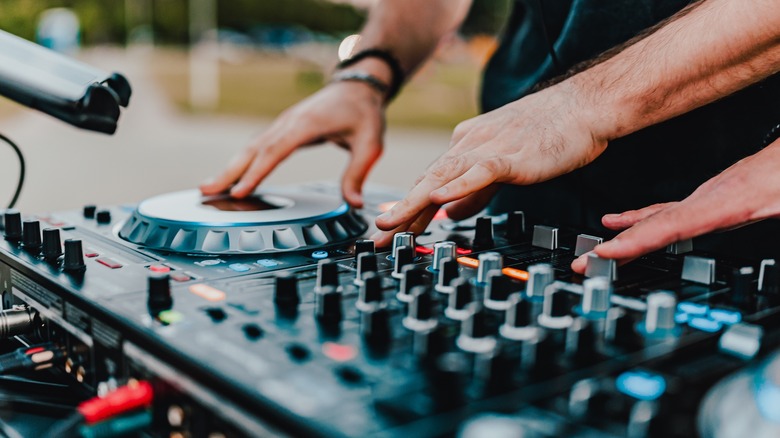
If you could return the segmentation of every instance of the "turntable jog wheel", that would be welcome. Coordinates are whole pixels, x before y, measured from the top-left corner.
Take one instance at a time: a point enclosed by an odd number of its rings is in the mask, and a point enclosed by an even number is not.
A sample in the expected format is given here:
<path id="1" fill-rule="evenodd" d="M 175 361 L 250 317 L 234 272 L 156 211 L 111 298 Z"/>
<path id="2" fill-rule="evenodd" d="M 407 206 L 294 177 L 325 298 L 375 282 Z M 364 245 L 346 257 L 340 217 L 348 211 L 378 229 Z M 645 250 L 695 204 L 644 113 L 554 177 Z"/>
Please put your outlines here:
<path id="1" fill-rule="evenodd" d="M 119 231 L 120 238 L 153 249 L 176 252 L 218 254 L 265 253 L 313 249 L 353 239 L 363 234 L 369 227 L 361 215 L 352 209 L 340 198 L 319 193 L 302 193 L 291 190 L 266 188 L 245 199 L 233 199 L 226 195 L 203 197 L 197 189 L 160 195 L 141 202 Z"/>

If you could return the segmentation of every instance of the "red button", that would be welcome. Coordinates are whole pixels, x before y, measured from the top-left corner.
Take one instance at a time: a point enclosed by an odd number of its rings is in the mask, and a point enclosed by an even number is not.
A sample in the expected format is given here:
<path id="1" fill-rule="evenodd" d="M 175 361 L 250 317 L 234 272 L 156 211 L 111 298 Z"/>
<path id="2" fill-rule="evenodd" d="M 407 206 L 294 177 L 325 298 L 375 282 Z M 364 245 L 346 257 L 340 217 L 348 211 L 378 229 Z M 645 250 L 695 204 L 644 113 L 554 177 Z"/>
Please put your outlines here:
<path id="1" fill-rule="evenodd" d="M 122 267 L 123 265 L 112 259 L 108 258 L 99 258 L 95 260 L 99 263 L 112 269 L 117 269 Z"/>
<path id="2" fill-rule="evenodd" d="M 434 250 L 433 249 L 422 246 L 418 246 L 415 248 L 417 253 L 425 255 L 428 255 L 433 254 Z"/>
<path id="3" fill-rule="evenodd" d="M 175 281 L 180 282 L 184 282 L 188 281 L 192 279 L 193 278 L 185 274 L 177 273 L 173 273 L 175 274 L 171 274 L 170 278 Z"/>
<path id="4" fill-rule="evenodd" d="M 99 256 L 99 252 L 98 254 L 94 249 L 89 249 L 89 248 L 85 251 L 84 256 L 88 258 L 93 258 Z"/>
<path id="5" fill-rule="evenodd" d="M 472 250 L 468 249 L 460 248 L 456 248 L 456 253 L 459 255 L 467 255 L 472 253 Z"/>
<path id="6" fill-rule="evenodd" d="M 323 354 L 334 361 L 341 362 L 348 361 L 356 357 L 357 353 L 356 349 L 349 345 L 340 344 L 332 342 L 325 342 L 322 347 Z"/>
<path id="7" fill-rule="evenodd" d="M 167 266 L 161 265 L 150 265 L 148 269 L 152 271 L 152 272 L 163 273 L 167 273 L 171 271 L 171 268 Z"/>

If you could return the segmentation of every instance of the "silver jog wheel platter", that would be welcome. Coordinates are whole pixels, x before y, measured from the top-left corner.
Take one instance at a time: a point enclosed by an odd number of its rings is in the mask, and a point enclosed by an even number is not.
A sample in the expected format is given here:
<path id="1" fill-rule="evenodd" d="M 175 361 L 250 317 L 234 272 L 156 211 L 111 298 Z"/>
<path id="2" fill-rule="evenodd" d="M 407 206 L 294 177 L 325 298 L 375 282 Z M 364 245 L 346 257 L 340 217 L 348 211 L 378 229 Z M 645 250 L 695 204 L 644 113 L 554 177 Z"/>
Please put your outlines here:
<path id="1" fill-rule="evenodd" d="M 270 253 L 313 249 L 350 240 L 360 236 L 369 228 L 363 217 L 338 197 L 320 193 L 304 193 L 290 189 L 265 187 L 245 199 L 234 199 L 227 195 L 203 197 L 198 190 L 189 190 L 159 195 L 141 202 L 119 231 L 119 236 L 128 241 L 152 249 L 184 253 L 227 254 Z"/>

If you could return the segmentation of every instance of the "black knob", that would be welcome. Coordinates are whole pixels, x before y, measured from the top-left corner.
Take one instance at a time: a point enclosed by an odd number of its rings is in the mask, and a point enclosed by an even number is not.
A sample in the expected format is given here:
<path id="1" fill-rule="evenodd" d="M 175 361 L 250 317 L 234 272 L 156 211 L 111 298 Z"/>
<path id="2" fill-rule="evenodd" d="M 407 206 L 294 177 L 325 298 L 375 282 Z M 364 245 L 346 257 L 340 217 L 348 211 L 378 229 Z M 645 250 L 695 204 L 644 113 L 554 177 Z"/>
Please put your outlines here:
<path id="1" fill-rule="evenodd" d="M 504 392 L 511 388 L 513 381 L 513 372 L 518 368 L 519 356 L 511 354 L 505 349 L 498 345 L 495 349 L 482 353 L 476 355 L 474 365 L 474 375 L 478 384 L 478 388 L 482 394 L 489 394 L 499 392 Z"/>
<path id="2" fill-rule="evenodd" d="M 541 329 L 534 332 L 534 335 L 523 341 L 521 347 L 521 369 L 534 373 L 539 373 L 550 374 L 554 373 L 554 363 L 555 353 L 557 349 L 555 340 L 545 330 Z"/>
<path id="3" fill-rule="evenodd" d="M 96 217 L 95 216 L 97 208 L 95 205 L 87 205 L 83 207 L 83 216 L 88 219 L 92 219 Z"/>
<path id="4" fill-rule="evenodd" d="M 341 320 L 343 315 L 342 308 L 342 293 L 335 287 L 331 285 L 328 285 L 321 288 L 315 292 L 316 300 L 315 307 L 316 317 L 322 324 L 338 324 Z"/>
<path id="5" fill-rule="evenodd" d="M 64 252 L 63 269 L 66 271 L 73 271 L 71 272 L 80 271 L 86 269 L 84 262 L 82 246 L 82 241 L 78 239 L 67 239 L 64 243 L 65 250 Z"/>
<path id="6" fill-rule="evenodd" d="M 637 332 L 635 327 L 637 323 L 636 319 L 633 314 L 619 307 L 613 307 L 608 310 L 606 319 L 605 330 L 605 339 L 618 345 L 626 347 L 636 346 L 639 341 Z"/>
<path id="7" fill-rule="evenodd" d="M 363 278 L 363 282 L 360 287 L 358 300 L 355 305 L 361 310 L 366 310 L 371 307 L 374 307 L 383 301 L 382 284 L 382 278 L 375 272 L 367 272 Z"/>
<path id="8" fill-rule="evenodd" d="M 336 288 L 339 288 L 338 267 L 337 263 L 329 259 L 323 259 L 318 262 L 317 273 L 316 289 L 319 290 L 329 286 Z"/>
<path id="9" fill-rule="evenodd" d="M 532 305 L 530 301 L 523 299 L 520 294 L 515 294 L 509 298 L 510 303 L 510 307 L 506 310 L 504 326 L 515 328 L 528 327 L 532 322 Z"/>
<path id="10" fill-rule="evenodd" d="M 514 242 L 521 240 L 525 233 L 525 217 L 522 211 L 509 212 L 505 223 L 506 231 L 505 235 L 507 240 Z"/>
<path id="11" fill-rule="evenodd" d="M 756 298 L 753 287 L 754 268 L 750 267 L 743 267 L 734 270 L 732 281 L 731 301 L 734 305 L 746 308 L 751 308 L 755 303 L 755 298 Z"/>
<path id="12" fill-rule="evenodd" d="M 509 306 L 508 298 L 513 293 L 511 280 L 499 270 L 492 270 L 488 275 L 488 284 L 484 300 L 485 307 L 495 310 L 506 310 Z"/>
<path id="13" fill-rule="evenodd" d="M 377 347 L 389 347 L 389 342 L 391 338 L 390 319 L 390 314 L 386 307 L 382 306 L 374 306 L 361 313 L 361 324 L 360 328 L 362 337 L 370 346 Z"/>
<path id="14" fill-rule="evenodd" d="M 476 219 L 476 222 L 474 238 L 472 244 L 473 247 L 482 249 L 494 247 L 493 230 L 492 219 L 489 217 L 481 217 Z"/>
<path id="15" fill-rule="evenodd" d="M 415 286 L 411 292 L 412 300 L 409 305 L 408 308 L 407 318 L 416 322 L 432 321 L 433 312 L 433 302 L 429 290 L 424 286 Z"/>
<path id="16" fill-rule="evenodd" d="M 414 255 L 414 248 L 407 246 L 401 246 L 396 249 L 394 264 L 394 269 L 391 275 L 396 278 L 401 279 L 403 276 L 403 269 L 404 267 L 413 263 Z"/>
<path id="17" fill-rule="evenodd" d="M 377 256 L 372 252 L 363 252 L 357 255 L 356 268 L 356 274 L 354 283 L 359 286 L 363 283 L 363 278 L 367 273 L 372 272 L 376 273 L 378 269 Z"/>
<path id="18" fill-rule="evenodd" d="M 297 307 L 300 302 L 300 299 L 298 289 L 298 280 L 294 273 L 290 272 L 280 272 L 275 277 L 274 302 L 277 305 L 281 307 L 292 308 Z"/>
<path id="19" fill-rule="evenodd" d="M 472 286 L 468 279 L 462 278 L 457 278 L 451 283 L 453 290 L 448 299 L 448 306 L 445 310 L 445 315 L 449 318 L 457 320 L 464 320 L 468 315 L 468 311 L 467 307 L 473 300 Z"/>
<path id="20" fill-rule="evenodd" d="M 48 260 L 56 260 L 62 253 L 62 245 L 61 241 L 60 230 L 56 228 L 47 228 L 43 230 L 43 242 L 42 255 Z"/>
<path id="21" fill-rule="evenodd" d="M 452 281 L 458 277 L 459 273 L 459 267 L 457 261 L 452 258 L 443 258 L 439 267 L 437 283 L 435 287 L 436 290 L 443 293 L 451 293 L 453 290 L 452 285 Z"/>
<path id="22" fill-rule="evenodd" d="M 155 316 L 163 311 L 171 309 L 173 305 L 173 301 L 171 293 L 170 278 L 168 273 L 154 273 L 148 276 L 148 288 L 147 303 L 149 311 Z"/>
<path id="23" fill-rule="evenodd" d="M 568 328 L 566 333 L 565 344 L 565 353 L 568 358 L 579 363 L 587 362 L 593 360 L 595 356 L 595 349 L 596 337 L 593 325 L 587 320 L 583 318 L 576 318 Z"/>
<path id="24" fill-rule="evenodd" d="M 429 330 L 419 330 L 414 332 L 413 343 L 413 352 L 424 365 L 432 365 L 438 357 L 450 350 L 451 338 L 451 331 L 440 324 Z"/>
<path id="25" fill-rule="evenodd" d="M 490 336 L 490 331 L 488 323 L 488 316 L 484 309 L 474 304 L 470 304 L 471 309 L 467 318 L 462 322 L 461 329 L 461 334 L 471 338 L 475 338 L 478 339 Z"/>
<path id="26" fill-rule="evenodd" d="M 95 217 L 98 224 L 107 224 L 111 222 L 111 214 L 109 210 L 101 210 L 97 212 Z"/>
<path id="27" fill-rule="evenodd" d="M 375 254 L 375 242 L 372 240 L 356 240 L 355 245 L 354 254 L 356 258 L 362 253 L 366 253 Z"/>
<path id="28" fill-rule="evenodd" d="M 465 390 L 470 372 L 470 366 L 471 362 L 466 354 L 459 352 L 448 352 L 437 355 L 427 361 L 433 364 L 428 367 L 428 374 L 435 403 L 440 409 L 447 410 L 451 409 L 457 406 L 462 406 L 465 396 Z M 435 332 L 428 336 L 435 336 Z"/>
<path id="29" fill-rule="evenodd" d="M 417 286 L 423 285 L 425 281 L 425 274 L 423 270 L 417 268 L 413 265 L 406 265 L 402 270 L 402 275 L 398 293 L 397 294 L 397 298 L 401 301 L 406 303 L 411 302 L 413 298 L 412 293 L 412 289 Z"/>
<path id="30" fill-rule="evenodd" d="M 22 223 L 21 214 L 16 210 L 7 210 L 4 214 L 4 236 L 7 241 L 18 242 L 22 239 Z"/>
<path id="31" fill-rule="evenodd" d="M 41 244 L 41 235 L 40 222 L 36 220 L 26 220 L 23 224 L 23 245 L 26 250 L 36 253 L 40 252 Z"/>

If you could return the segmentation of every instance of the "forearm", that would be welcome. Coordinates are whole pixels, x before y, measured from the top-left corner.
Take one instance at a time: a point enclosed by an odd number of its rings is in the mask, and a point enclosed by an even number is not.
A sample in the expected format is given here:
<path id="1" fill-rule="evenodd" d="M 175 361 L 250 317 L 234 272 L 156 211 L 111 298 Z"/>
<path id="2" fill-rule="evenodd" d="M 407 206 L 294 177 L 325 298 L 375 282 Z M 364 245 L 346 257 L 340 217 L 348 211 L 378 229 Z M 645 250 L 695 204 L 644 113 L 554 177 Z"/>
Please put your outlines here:
<path id="1" fill-rule="evenodd" d="M 624 49 L 614 56 L 572 77 L 558 85 L 570 89 L 588 112 L 595 136 L 607 141 L 676 116 L 721 98 L 780 71 L 780 0 L 704 0 L 685 13 L 679 15 L 651 34 Z"/>
<path id="2" fill-rule="evenodd" d="M 369 48 L 381 48 L 390 51 L 399 61 L 406 74 L 410 74 L 431 54 L 442 37 L 456 29 L 463 21 L 471 4 L 471 0 L 401 0 L 383 0 L 376 3 L 369 13 L 369 17 L 361 33 L 361 39 L 354 51 Z M 354 67 L 366 70 L 385 80 L 390 80 L 390 71 L 381 61 L 369 58 Z"/>

